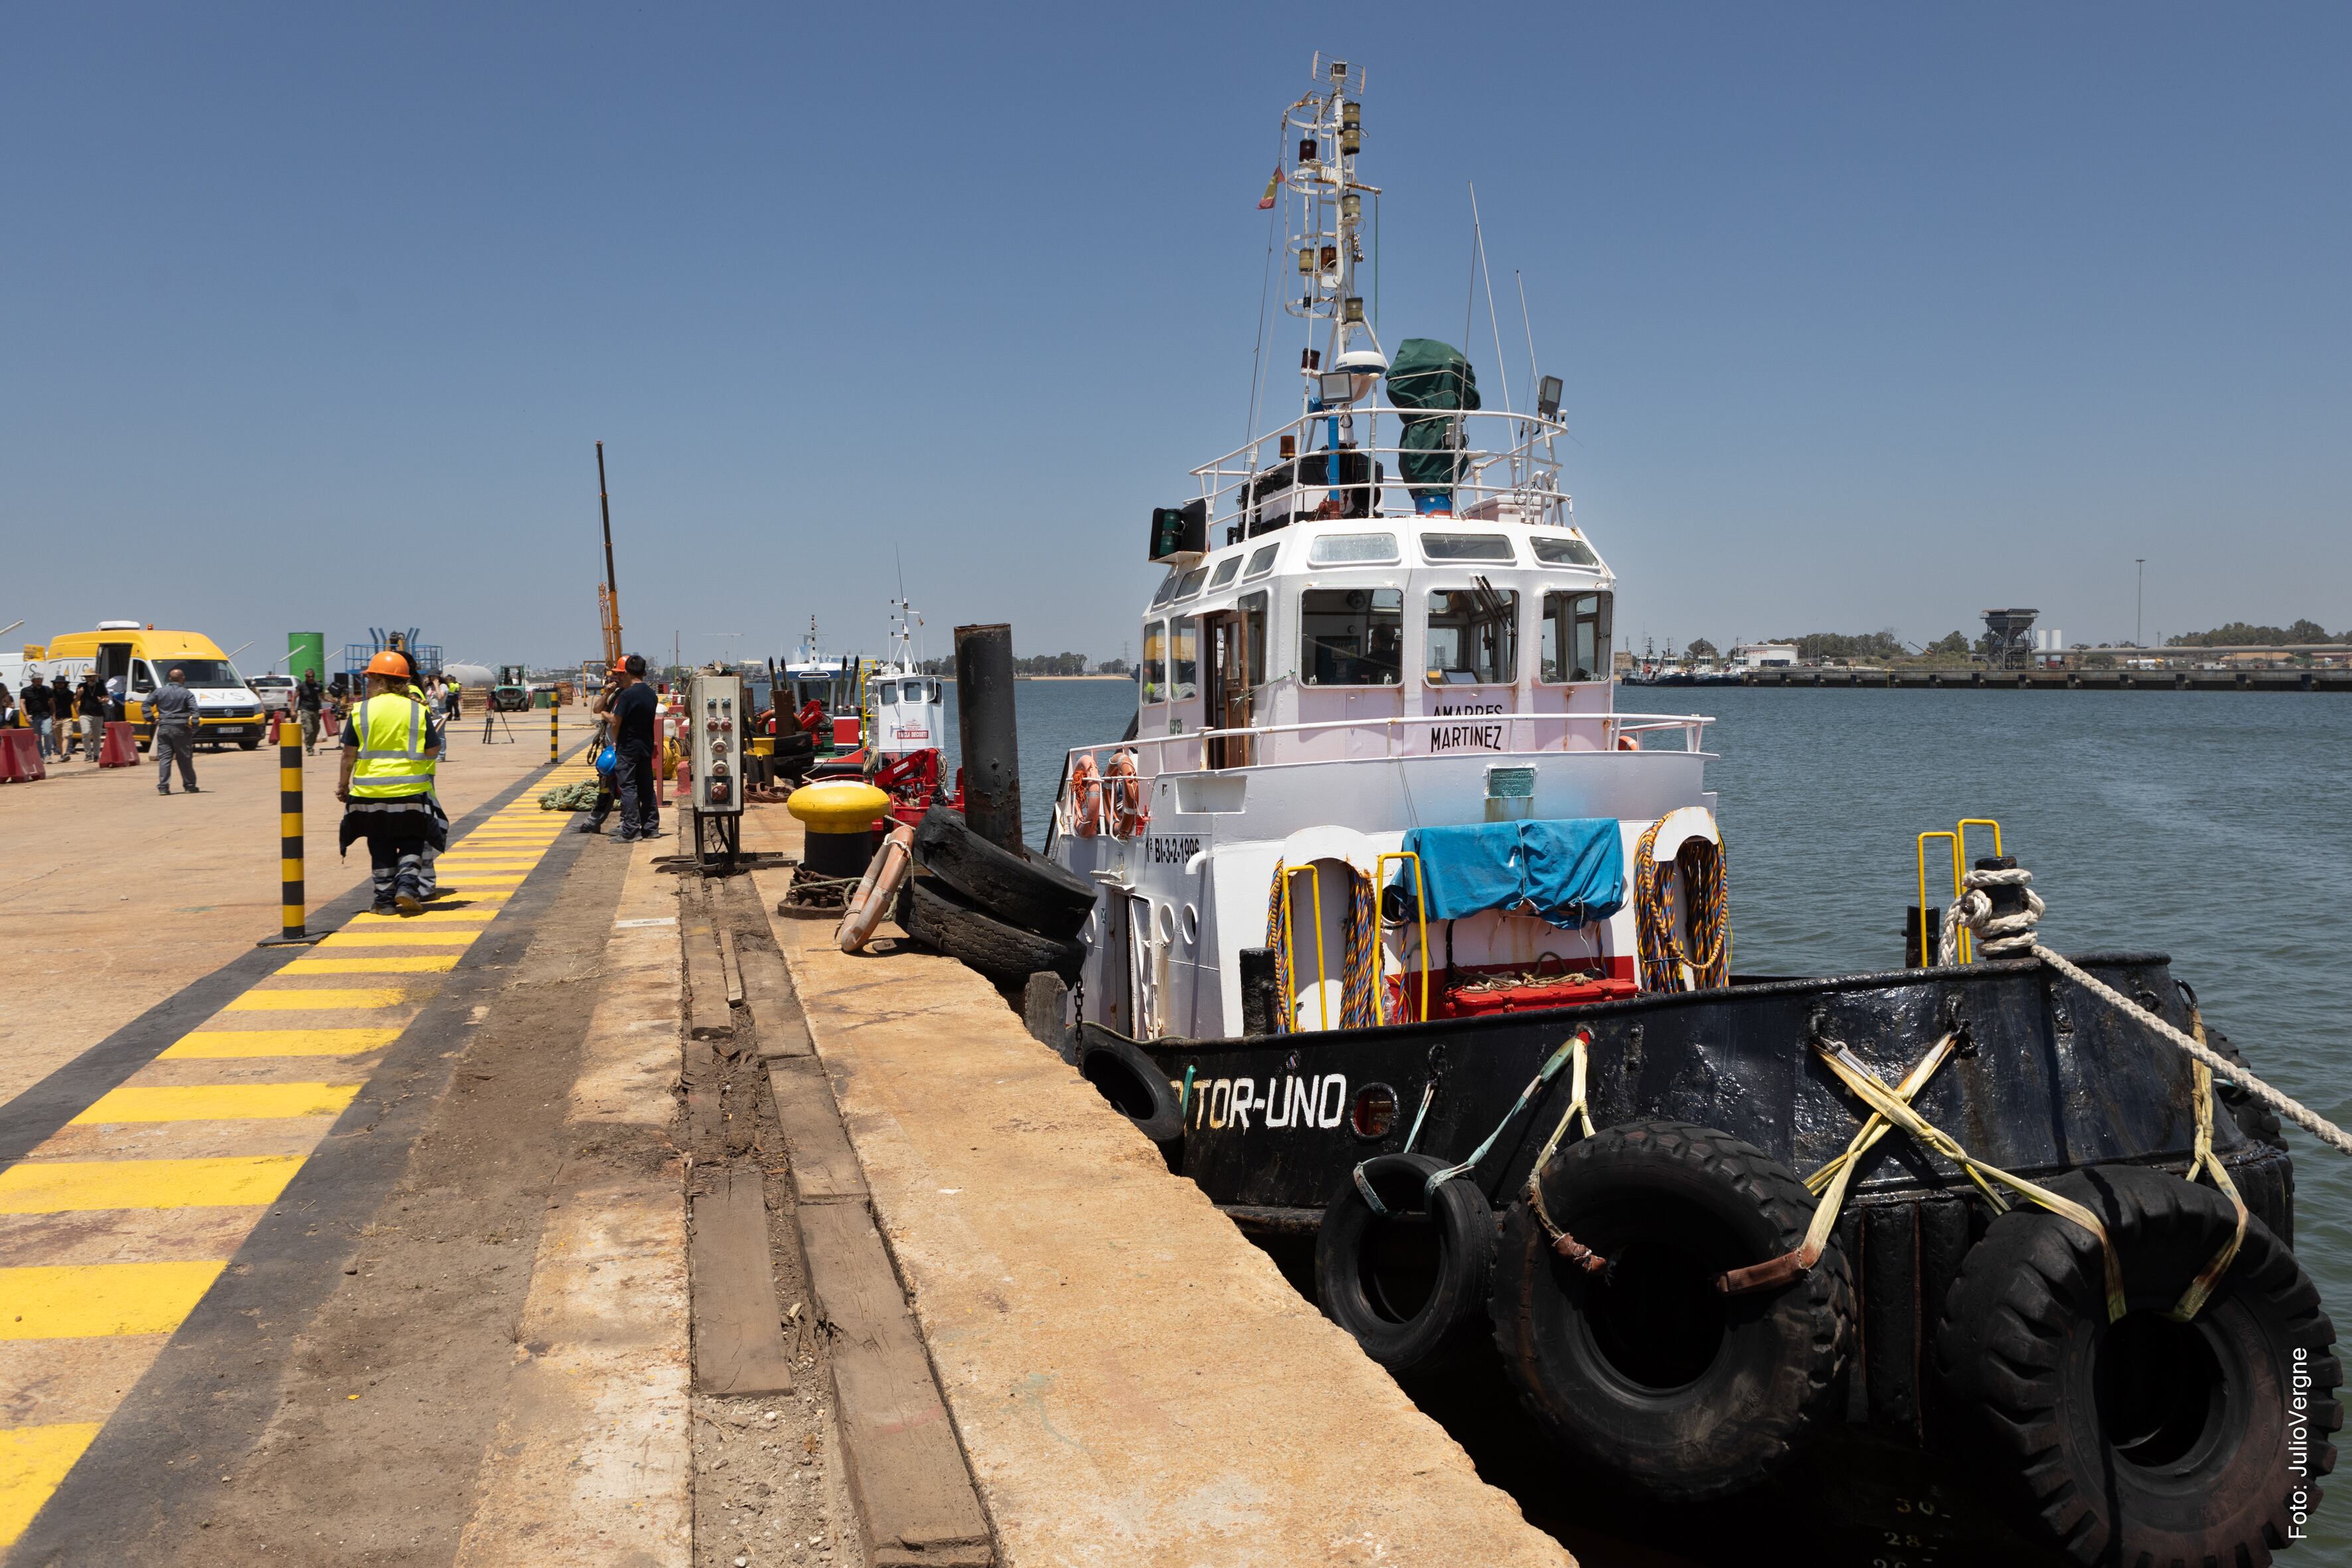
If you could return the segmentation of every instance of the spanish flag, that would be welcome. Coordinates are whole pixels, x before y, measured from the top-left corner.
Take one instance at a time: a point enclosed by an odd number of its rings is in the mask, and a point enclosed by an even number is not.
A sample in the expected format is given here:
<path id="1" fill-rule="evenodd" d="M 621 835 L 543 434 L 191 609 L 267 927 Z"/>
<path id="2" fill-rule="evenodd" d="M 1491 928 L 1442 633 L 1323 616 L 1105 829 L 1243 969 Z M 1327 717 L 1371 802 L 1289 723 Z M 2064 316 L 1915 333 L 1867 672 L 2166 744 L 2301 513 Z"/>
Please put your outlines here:
<path id="1" fill-rule="evenodd" d="M 1277 191 L 1283 177 L 1281 166 L 1278 163 L 1271 176 L 1260 201 L 1257 205 L 1257 210 L 1269 210 L 1276 205 Z"/>

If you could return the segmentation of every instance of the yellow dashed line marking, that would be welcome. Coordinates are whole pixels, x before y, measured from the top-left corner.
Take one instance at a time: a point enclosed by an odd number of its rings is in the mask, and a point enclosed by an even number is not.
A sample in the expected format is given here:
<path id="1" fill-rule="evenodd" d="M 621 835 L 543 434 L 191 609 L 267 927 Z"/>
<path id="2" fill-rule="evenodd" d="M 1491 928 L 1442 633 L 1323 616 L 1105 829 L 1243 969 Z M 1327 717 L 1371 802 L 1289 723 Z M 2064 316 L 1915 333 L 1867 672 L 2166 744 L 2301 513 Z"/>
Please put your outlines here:
<path id="1" fill-rule="evenodd" d="M 216 1260 L 0 1268 L 0 1340 L 27 1340 L 167 1333 L 177 1329 L 226 1265 L 225 1258 Z"/>
<path id="2" fill-rule="evenodd" d="M 275 1201 L 302 1164 L 305 1155 L 268 1155 L 90 1162 L 26 1162 L 0 1172 L 0 1214 L 58 1213 L 128 1208 L 173 1208 L 268 1204 Z"/>
<path id="3" fill-rule="evenodd" d="M 73 1423 L 0 1429 L 0 1548 L 14 1543 L 99 1432 L 100 1423 Z"/>
<path id="4" fill-rule="evenodd" d="M 226 1003 L 223 1012 L 391 1008 L 404 1004 L 410 994 L 399 988 L 320 989 L 302 990 L 251 990 Z"/>
<path id="5" fill-rule="evenodd" d="M 339 931 L 328 936 L 320 945 L 323 947 L 429 945 L 466 945 L 474 942 L 484 932 L 478 927 L 451 927 L 430 931 L 394 931 L 374 928 Z"/>
<path id="6" fill-rule="evenodd" d="M 454 878 L 441 878 L 437 885 L 444 890 L 508 889 L 523 881 L 524 876 L 502 874 L 464 875 Z"/>
<path id="7" fill-rule="evenodd" d="M 118 1123 L 286 1118 L 340 1115 L 362 1086 L 318 1083 L 286 1083 L 196 1086 L 121 1086 L 100 1097 L 91 1106 L 72 1119 L 72 1124 L 95 1125 Z"/>
<path id="8" fill-rule="evenodd" d="M 282 974 L 320 974 L 381 973 L 425 973 L 447 971 L 455 966 L 458 954 L 428 955 L 369 958 L 298 959 L 287 964 L 278 973 Z"/>
<path id="9" fill-rule="evenodd" d="M 158 1059 L 268 1058 L 280 1056 L 335 1056 L 362 1054 L 389 1046 L 401 1034 L 399 1029 L 385 1027 L 302 1030 L 202 1031 L 189 1033 L 160 1054 Z"/>

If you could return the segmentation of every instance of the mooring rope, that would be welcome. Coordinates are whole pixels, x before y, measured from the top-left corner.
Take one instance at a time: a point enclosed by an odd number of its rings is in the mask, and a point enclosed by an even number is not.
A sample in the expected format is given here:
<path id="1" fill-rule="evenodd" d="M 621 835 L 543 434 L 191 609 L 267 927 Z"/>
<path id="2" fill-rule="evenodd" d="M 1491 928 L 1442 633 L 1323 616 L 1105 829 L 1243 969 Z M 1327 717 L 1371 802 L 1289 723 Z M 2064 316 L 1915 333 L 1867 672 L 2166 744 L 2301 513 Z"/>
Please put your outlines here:
<path id="1" fill-rule="evenodd" d="M 2337 1152 L 2352 1155 L 2352 1134 L 2256 1077 L 2243 1065 L 2233 1062 L 2038 942 L 2034 928 L 2047 907 L 2031 887 L 2032 874 L 2022 868 L 1970 870 L 1963 877 L 1963 891 L 1946 913 L 1939 957 L 1946 965 L 1957 962 L 1958 934 L 1963 926 L 1976 935 L 1978 948 L 1985 957 L 2035 957 L 2110 1005 L 2140 1016 L 2160 1035 L 2217 1077 L 2243 1089 L 2254 1100 L 2307 1131 Z M 1987 888 L 2019 887 L 2024 894 L 2024 909 L 2008 916 L 1993 917 Z"/>

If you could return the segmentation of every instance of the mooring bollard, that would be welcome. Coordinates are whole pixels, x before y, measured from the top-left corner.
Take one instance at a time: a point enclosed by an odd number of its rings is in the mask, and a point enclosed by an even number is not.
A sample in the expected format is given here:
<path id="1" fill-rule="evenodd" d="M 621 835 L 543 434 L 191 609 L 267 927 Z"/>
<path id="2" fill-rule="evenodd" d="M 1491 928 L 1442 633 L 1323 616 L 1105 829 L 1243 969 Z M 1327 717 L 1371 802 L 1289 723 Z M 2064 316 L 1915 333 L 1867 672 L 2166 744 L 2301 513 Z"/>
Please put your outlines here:
<path id="1" fill-rule="evenodd" d="M 1022 848 L 1022 814 L 1010 625 L 993 624 L 955 627 L 954 632 L 965 821 L 976 836 L 1018 854 Z"/>
<path id="2" fill-rule="evenodd" d="M 559 720 L 560 710 L 554 693 L 550 693 L 550 766 L 555 766 L 560 759 Z"/>
<path id="3" fill-rule="evenodd" d="M 322 941 L 325 933 L 312 935 L 307 932 L 304 872 L 304 792 L 303 749 L 299 723 L 285 720 L 278 725 L 280 773 L 281 931 L 278 936 L 261 941 L 257 946 L 308 945 Z"/>

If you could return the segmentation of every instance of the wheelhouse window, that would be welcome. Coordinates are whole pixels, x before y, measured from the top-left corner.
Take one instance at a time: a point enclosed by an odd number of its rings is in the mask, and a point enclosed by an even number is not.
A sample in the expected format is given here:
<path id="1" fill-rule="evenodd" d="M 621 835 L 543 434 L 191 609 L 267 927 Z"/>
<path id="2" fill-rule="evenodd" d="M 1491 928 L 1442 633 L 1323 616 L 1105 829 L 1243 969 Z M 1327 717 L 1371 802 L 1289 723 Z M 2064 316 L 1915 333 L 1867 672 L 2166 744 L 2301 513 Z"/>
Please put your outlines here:
<path id="1" fill-rule="evenodd" d="M 1261 590 L 1243 596 L 1237 605 L 1243 617 L 1247 682 L 1253 687 L 1265 683 L 1270 678 L 1266 660 L 1269 594 Z"/>
<path id="2" fill-rule="evenodd" d="M 1186 700 L 1198 697 L 1196 620 L 1186 616 L 1171 622 L 1173 666 L 1171 696 L 1173 700 Z"/>
<path id="3" fill-rule="evenodd" d="M 1396 536 L 1389 532 L 1364 532 L 1325 535 L 1314 541 L 1309 551 L 1308 564 L 1318 566 L 1394 563 L 1400 559 Z"/>
<path id="4" fill-rule="evenodd" d="M 1186 573 L 1182 578 L 1175 596 L 1177 602 L 1187 600 L 1196 595 L 1201 590 L 1210 569 L 1205 566 L 1199 566 Z"/>
<path id="5" fill-rule="evenodd" d="M 1545 565 L 1588 567 L 1600 566 L 1599 557 L 1582 539 L 1572 534 L 1546 535 L 1537 534 L 1530 540 L 1538 560 Z"/>
<path id="6" fill-rule="evenodd" d="M 1374 589 L 1308 589 L 1300 597 L 1301 679 L 1305 684 L 1319 686 L 1391 686 L 1402 684 L 1402 591 L 1391 588 Z M 1330 540 L 1318 541 L 1318 548 Z"/>
<path id="7" fill-rule="evenodd" d="M 1551 683 L 1592 681 L 1606 679 L 1605 666 L 1612 645 L 1612 595 L 1605 593 L 1574 593 L 1552 591 L 1544 595 L 1539 665 L 1541 680 Z"/>
<path id="8" fill-rule="evenodd" d="M 1166 623 L 1162 621 L 1147 622 L 1144 631 L 1141 663 L 1141 700 L 1147 703 L 1158 703 L 1167 700 L 1166 647 Z"/>
<path id="9" fill-rule="evenodd" d="M 1150 603 L 1150 607 L 1157 608 L 1167 602 L 1172 595 L 1182 574 L 1172 567 L 1165 576 Z"/>
<path id="10" fill-rule="evenodd" d="M 1483 581 L 1467 589 L 1434 590 L 1428 595 L 1426 644 L 1427 679 L 1431 685 L 1500 684 L 1516 679 L 1517 595 L 1514 591 L 1497 591 Z"/>
<path id="11" fill-rule="evenodd" d="M 1210 591 L 1221 588 L 1232 582 L 1239 570 L 1243 560 L 1238 554 L 1228 558 L 1218 564 L 1208 584 Z"/>
<path id="12" fill-rule="evenodd" d="M 1448 532 L 1430 532 L 1422 536 L 1424 558 L 1433 563 L 1465 561 L 1511 563 L 1516 560 L 1509 538 L 1504 535 Z"/>
<path id="13" fill-rule="evenodd" d="M 895 682 L 881 682 L 877 688 L 877 700 L 883 705 L 895 705 L 898 700 L 899 686 Z"/>
<path id="14" fill-rule="evenodd" d="M 1271 570 L 1279 549 L 1279 544 L 1268 544 L 1258 549 L 1252 554 L 1244 575 L 1248 579 L 1255 579 Z"/>

